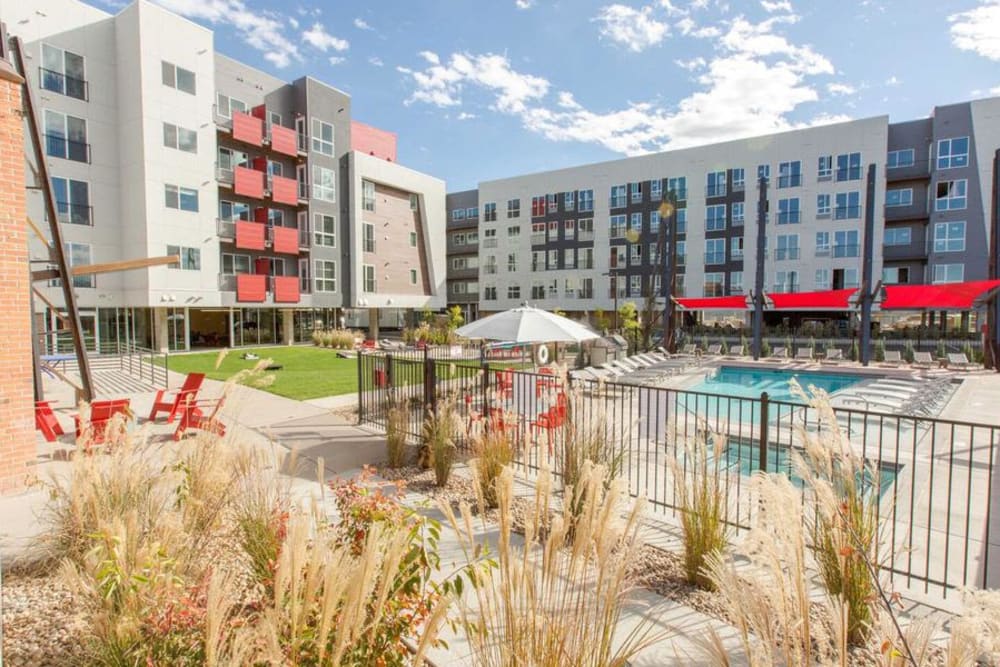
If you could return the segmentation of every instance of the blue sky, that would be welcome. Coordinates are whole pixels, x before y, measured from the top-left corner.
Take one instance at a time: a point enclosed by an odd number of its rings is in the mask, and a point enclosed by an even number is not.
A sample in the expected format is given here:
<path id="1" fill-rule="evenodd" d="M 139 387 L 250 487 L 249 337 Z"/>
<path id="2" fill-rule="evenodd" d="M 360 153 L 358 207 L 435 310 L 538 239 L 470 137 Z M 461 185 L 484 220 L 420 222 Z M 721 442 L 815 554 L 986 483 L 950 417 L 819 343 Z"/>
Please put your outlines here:
<path id="1" fill-rule="evenodd" d="M 439 0 L 315 3 L 284 0 L 154 0 L 215 30 L 217 50 L 290 80 L 307 73 L 352 94 L 354 118 L 399 133 L 399 162 L 447 180 L 449 191 L 470 188 L 482 180 L 763 133 L 834 120 L 888 114 L 895 121 L 925 116 L 934 105 L 1000 94 L 1000 0 L 658 0 L 607 2 L 584 0 Z"/>

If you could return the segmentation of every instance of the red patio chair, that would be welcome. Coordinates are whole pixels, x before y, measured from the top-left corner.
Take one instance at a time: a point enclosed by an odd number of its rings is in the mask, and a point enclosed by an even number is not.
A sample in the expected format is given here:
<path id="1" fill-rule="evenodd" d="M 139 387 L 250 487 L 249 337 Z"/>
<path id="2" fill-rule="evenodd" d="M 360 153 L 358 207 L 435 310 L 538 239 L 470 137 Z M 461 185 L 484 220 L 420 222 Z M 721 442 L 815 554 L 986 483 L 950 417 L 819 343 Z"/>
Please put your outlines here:
<path id="1" fill-rule="evenodd" d="M 546 393 L 557 390 L 562 390 L 562 382 L 556 376 L 556 370 L 551 367 L 541 367 L 538 371 L 539 375 L 547 377 L 535 377 L 536 398 L 540 398 Z"/>
<path id="2" fill-rule="evenodd" d="M 213 433 L 220 436 L 225 436 L 226 428 L 221 419 L 220 412 L 225 400 L 225 395 L 217 399 L 203 400 L 197 400 L 187 404 L 182 409 L 179 416 L 179 423 L 174 434 L 174 440 L 180 440 L 190 428 Z"/>
<path id="3" fill-rule="evenodd" d="M 565 393 L 559 393 L 557 399 L 556 405 L 538 416 L 531 424 L 532 434 L 539 430 L 545 430 L 548 449 L 550 456 L 553 452 L 553 432 L 565 424 L 567 415 L 567 401 Z"/>
<path id="4" fill-rule="evenodd" d="M 91 445 L 104 443 L 107 437 L 108 427 L 113 417 L 118 414 L 124 415 L 126 419 L 132 417 L 130 406 L 130 399 L 112 399 L 114 400 L 96 401 L 91 402 L 89 407 L 90 413 L 88 419 L 81 414 L 74 415 L 76 437 L 78 441 L 83 439 L 88 450 Z"/>
<path id="5" fill-rule="evenodd" d="M 157 392 L 149 417 L 149 421 L 154 421 L 159 412 L 168 412 L 167 423 L 171 423 L 181 408 L 183 403 L 195 400 L 206 375 L 202 373 L 189 373 L 180 389 L 175 392 L 172 397 L 168 397 L 168 390 L 162 389 Z"/>
<path id="6" fill-rule="evenodd" d="M 47 442 L 55 442 L 58 436 L 64 435 L 64 431 L 61 426 L 52 409 L 50 401 L 36 401 L 35 406 L 35 421 L 36 429 L 42 432 L 43 436 Z"/>
<path id="7" fill-rule="evenodd" d="M 507 369 L 495 371 L 497 393 L 502 399 L 507 400 L 511 399 L 513 395 L 514 381 L 514 370 L 508 367 Z"/>

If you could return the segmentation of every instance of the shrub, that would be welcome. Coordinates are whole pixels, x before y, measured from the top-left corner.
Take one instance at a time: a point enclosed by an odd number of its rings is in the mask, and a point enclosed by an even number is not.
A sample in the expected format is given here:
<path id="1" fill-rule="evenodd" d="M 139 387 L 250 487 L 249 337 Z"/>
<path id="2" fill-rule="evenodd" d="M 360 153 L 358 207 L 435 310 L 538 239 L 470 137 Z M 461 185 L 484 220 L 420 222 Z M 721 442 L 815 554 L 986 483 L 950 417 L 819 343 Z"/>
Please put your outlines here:
<path id="1" fill-rule="evenodd" d="M 942 359 L 946 358 L 947 354 L 947 350 L 945 345 L 943 341 L 939 340 L 936 347 L 936 351 L 935 355 L 938 359 Z"/>
<path id="2" fill-rule="evenodd" d="M 886 350 L 885 343 L 884 339 L 879 338 L 876 342 L 874 352 L 875 361 L 879 362 L 883 362 L 885 359 L 885 354 Z"/>
<path id="3" fill-rule="evenodd" d="M 461 428 L 460 421 L 456 413 L 454 404 L 452 400 L 443 400 L 439 402 L 436 410 L 429 409 L 422 428 L 423 442 L 429 466 L 435 470 L 435 478 L 437 486 L 445 486 L 450 477 L 456 454 L 455 438 Z"/>
<path id="4" fill-rule="evenodd" d="M 685 578 L 690 584 L 709 589 L 713 587 L 711 579 L 705 575 L 704 569 L 709 557 L 721 554 L 728 542 L 728 531 L 725 522 L 727 492 L 724 485 L 723 461 L 725 457 L 725 439 L 718 435 L 710 435 L 706 433 L 704 437 L 694 437 L 685 442 L 682 460 L 671 460 L 675 488 L 679 495 L 679 504 L 683 537 Z M 709 440 L 712 444 L 710 451 Z"/>
<path id="5" fill-rule="evenodd" d="M 570 494 L 571 500 L 563 499 L 571 504 L 571 510 L 575 513 L 581 510 L 583 499 L 581 494 L 586 488 L 581 483 L 587 463 L 601 466 L 610 480 L 620 476 L 623 467 L 624 453 L 616 445 L 613 433 L 609 427 L 606 417 L 602 414 L 590 414 L 585 416 L 578 410 L 568 409 L 561 461 L 562 480 L 564 487 L 575 489 L 575 493 Z M 579 401 L 571 400 L 570 405 L 581 405 Z"/>
<path id="6" fill-rule="evenodd" d="M 761 348 L 761 357 L 768 357 L 772 354 L 772 349 L 769 341 L 765 338 L 766 339 L 762 339 Z"/>
<path id="7" fill-rule="evenodd" d="M 850 351 L 850 359 L 853 361 L 860 361 L 859 343 L 858 343 L 857 339 L 853 339 Z"/>
<path id="8" fill-rule="evenodd" d="M 408 429 L 409 423 L 409 412 L 404 405 L 394 404 L 390 405 L 387 415 L 386 430 L 387 464 L 389 468 L 401 468 L 406 462 Z"/>
<path id="9" fill-rule="evenodd" d="M 248 561 L 250 572 L 255 582 L 270 590 L 281 546 L 286 534 L 288 517 L 291 507 L 288 482 L 280 477 L 280 470 L 285 467 L 282 460 L 274 461 L 265 460 L 265 453 L 261 452 L 247 461 L 246 467 L 242 470 L 232 509 L 236 543 Z"/>
<path id="10" fill-rule="evenodd" d="M 514 461 L 515 445 L 507 428 L 487 428 L 473 440 L 472 447 L 474 459 L 469 462 L 472 471 L 478 500 L 484 508 L 496 508 L 499 502 L 496 483 L 504 469 Z"/>
<path id="11" fill-rule="evenodd" d="M 749 356 L 751 352 L 750 347 L 748 340 L 746 336 L 741 334 L 740 340 L 741 352 L 741 356 Z"/>
<path id="12" fill-rule="evenodd" d="M 912 363 L 915 357 L 914 352 L 914 346 L 912 341 L 907 340 L 904 345 L 903 356 L 904 360 L 908 363 Z"/>

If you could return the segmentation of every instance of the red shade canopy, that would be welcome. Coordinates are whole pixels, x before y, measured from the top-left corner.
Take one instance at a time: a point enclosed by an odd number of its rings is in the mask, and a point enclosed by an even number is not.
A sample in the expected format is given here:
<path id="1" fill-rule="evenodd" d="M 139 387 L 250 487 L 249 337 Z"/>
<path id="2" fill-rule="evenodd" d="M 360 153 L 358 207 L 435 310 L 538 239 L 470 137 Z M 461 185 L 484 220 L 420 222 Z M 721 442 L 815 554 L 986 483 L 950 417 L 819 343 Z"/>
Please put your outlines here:
<path id="1" fill-rule="evenodd" d="M 795 293 L 767 293 L 768 298 L 773 302 L 774 309 L 780 309 L 817 310 L 821 309 L 836 310 L 848 310 L 851 306 L 849 299 L 857 292 L 857 288 Z"/>
<path id="2" fill-rule="evenodd" d="M 686 310 L 747 310 L 746 296 L 727 296 L 725 297 L 683 298 L 675 298 L 676 303 Z"/>
<path id="3" fill-rule="evenodd" d="M 974 308 L 974 302 L 991 290 L 1000 287 L 1000 279 L 968 282 L 927 285 L 890 285 L 885 287 L 885 297 L 881 304 L 881 309 L 918 310 L 969 310 Z"/>

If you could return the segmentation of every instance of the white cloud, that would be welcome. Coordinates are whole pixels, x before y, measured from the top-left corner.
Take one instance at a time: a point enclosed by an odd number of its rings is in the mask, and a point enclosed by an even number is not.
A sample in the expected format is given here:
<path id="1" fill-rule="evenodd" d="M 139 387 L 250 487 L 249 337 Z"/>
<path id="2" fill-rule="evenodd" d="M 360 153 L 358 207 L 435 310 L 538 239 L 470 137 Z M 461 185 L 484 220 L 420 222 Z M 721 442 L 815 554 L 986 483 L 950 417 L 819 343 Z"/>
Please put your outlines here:
<path id="1" fill-rule="evenodd" d="M 361 30 L 367 30 L 365 31 L 375 30 L 363 19 L 359 17 L 354 19 L 353 23 L 355 27 Z"/>
<path id="2" fill-rule="evenodd" d="M 980 0 L 980 4 L 973 9 L 951 15 L 947 18 L 951 24 L 950 31 L 953 45 L 962 50 L 971 51 L 989 59 L 1000 61 L 1000 0 Z"/>
<path id="3" fill-rule="evenodd" d="M 241 0 L 155 0 L 158 4 L 169 10 L 191 19 L 202 20 L 214 25 L 229 25 L 238 31 L 248 45 L 264 53 L 264 58 L 280 69 L 286 67 L 294 60 L 301 61 L 302 57 L 295 43 L 285 36 L 285 19 L 277 13 L 261 10 L 252 10 Z"/>
<path id="4" fill-rule="evenodd" d="M 888 86 L 893 87 L 901 85 L 902 81 L 895 76 L 896 75 L 892 75 L 887 79 L 885 80 L 884 85 Z"/>
<path id="5" fill-rule="evenodd" d="M 330 34 L 323 25 L 317 22 L 313 24 L 311 28 L 302 33 L 302 39 L 307 43 L 321 51 L 326 52 L 331 49 L 340 52 L 347 50 L 349 47 L 349 43 L 346 39 L 339 38 Z"/>
<path id="6" fill-rule="evenodd" d="M 460 112 L 457 117 L 457 120 L 468 120 L 476 118 L 477 116 L 476 114 L 465 112 Z"/>
<path id="7" fill-rule="evenodd" d="M 534 0 L 515 0 L 515 5 L 518 9 L 523 10 L 530 9 L 534 4 Z"/>
<path id="8" fill-rule="evenodd" d="M 622 108 L 592 110 L 565 90 L 549 95 L 553 85 L 542 77 L 513 70 L 506 56 L 458 53 L 434 60 L 422 55 L 429 65 L 423 70 L 396 68 L 413 81 L 414 89 L 406 103 L 428 103 L 442 108 L 462 106 L 465 95 L 473 96 L 475 89 L 489 93 L 491 109 L 519 118 L 524 127 L 551 140 L 593 143 L 629 155 L 702 144 L 845 120 L 843 115 L 819 114 L 804 122 L 794 122 L 787 117 L 801 105 L 820 100 L 811 78 L 836 73 L 829 60 L 809 46 L 793 43 L 775 31 L 779 26 L 793 22 L 795 17 L 779 16 L 754 24 L 740 17 L 730 22 L 711 59 L 695 58 L 682 64 L 688 69 L 701 71 L 695 80 L 701 88 L 669 107 L 647 101 L 629 102 Z"/>
<path id="9" fill-rule="evenodd" d="M 760 4 L 766 12 L 771 13 L 782 11 L 790 13 L 793 11 L 789 0 L 761 0 Z"/>
<path id="10" fill-rule="evenodd" d="M 613 4 L 601 8 L 597 16 L 592 20 L 601 24 L 600 35 L 635 52 L 640 52 L 647 48 L 657 45 L 669 34 L 669 26 L 653 17 L 653 8 L 648 6 L 637 9 L 621 4 Z"/>
<path id="11" fill-rule="evenodd" d="M 289 25 L 294 29 L 298 29 L 300 24 L 298 20 L 297 20 L 293 17 L 289 17 L 288 20 Z"/>
<path id="12" fill-rule="evenodd" d="M 384 63 L 381 58 L 376 56 L 372 56 L 368 58 L 369 65 L 370 64 L 377 67 L 383 67 Z"/>
<path id="13" fill-rule="evenodd" d="M 857 92 L 857 89 L 849 84 L 843 83 L 837 83 L 835 82 L 827 84 L 827 91 L 833 95 L 852 95 Z"/>
<path id="14" fill-rule="evenodd" d="M 674 60 L 675 64 L 683 69 L 690 71 L 694 71 L 702 68 L 706 66 L 707 62 L 705 58 L 700 56 L 687 60 Z"/>
<path id="15" fill-rule="evenodd" d="M 330 64 L 335 66 L 343 63 L 347 60 L 345 57 L 337 56 L 331 56 L 328 60 Z"/>

